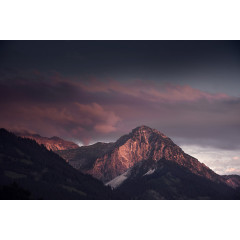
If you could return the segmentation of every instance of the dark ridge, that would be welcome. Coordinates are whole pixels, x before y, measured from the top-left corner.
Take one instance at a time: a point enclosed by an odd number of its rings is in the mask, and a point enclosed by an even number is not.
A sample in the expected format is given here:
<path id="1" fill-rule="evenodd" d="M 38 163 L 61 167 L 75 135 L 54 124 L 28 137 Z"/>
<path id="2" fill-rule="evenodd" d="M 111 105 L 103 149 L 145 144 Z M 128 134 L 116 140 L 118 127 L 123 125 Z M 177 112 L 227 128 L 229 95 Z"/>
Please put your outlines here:
<path id="1" fill-rule="evenodd" d="M 158 162 L 146 160 L 138 163 L 132 168 L 131 173 L 128 179 L 124 181 L 120 187 L 115 190 L 118 194 L 124 193 L 132 197 L 130 199 L 163 199 L 173 200 L 176 199 L 185 199 L 200 200 L 207 199 L 211 200 L 222 199 L 239 199 L 238 192 L 223 183 L 217 183 L 198 175 L 194 174 L 187 168 L 183 166 L 180 166 L 174 162 L 163 159 Z M 150 169 L 156 169 L 151 175 L 143 175 Z"/>
<path id="2" fill-rule="evenodd" d="M 34 140 L 18 137 L 4 129 L 0 129 L 0 161 L 1 165 L 0 172 L 0 192 L 1 199 L 61 199 L 115 199 L 110 188 L 103 185 L 103 183 L 89 175 L 86 175 L 81 173 L 72 167 L 63 159 L 58 155 L 52 151 L 49 151 L 42 145 L 37 144 Z"/>

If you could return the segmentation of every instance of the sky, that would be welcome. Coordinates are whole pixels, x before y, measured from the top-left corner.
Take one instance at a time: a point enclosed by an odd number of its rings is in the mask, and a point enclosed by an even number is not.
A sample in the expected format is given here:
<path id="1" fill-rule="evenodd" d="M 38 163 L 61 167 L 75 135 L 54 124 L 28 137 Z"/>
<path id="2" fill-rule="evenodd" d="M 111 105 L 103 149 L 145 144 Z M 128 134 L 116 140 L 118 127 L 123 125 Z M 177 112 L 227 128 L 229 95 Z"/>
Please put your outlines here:
<path id="1" fill-rule="evenodd" d="M 1 111 L 0 126 L 15 131 L 28 131 L 49 137 L 57 136 L 74 141 L 81 145 L 86 145 L 101 141 L 107 142 L 114 141 L 134 128 L 141 125 L 146 125 L 156 129 L 168 136 L 186 152 L 200 160 L 220 174 L 240 174 L 240 41 L 235 41 L 0 41 L 0 105 Z"/>

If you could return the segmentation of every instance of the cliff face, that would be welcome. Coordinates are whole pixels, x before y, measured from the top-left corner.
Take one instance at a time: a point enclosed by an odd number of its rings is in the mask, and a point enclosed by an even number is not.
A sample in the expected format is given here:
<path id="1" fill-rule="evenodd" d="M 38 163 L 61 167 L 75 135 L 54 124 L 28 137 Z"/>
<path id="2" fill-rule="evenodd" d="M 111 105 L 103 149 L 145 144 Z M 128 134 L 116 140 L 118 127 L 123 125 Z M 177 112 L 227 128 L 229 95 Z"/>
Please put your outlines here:
<path id="1" fill-rule="evenodd" d="M 46 138 L 48 137 L 43 137 L 37 134 L 33 134 L 19 133 L 15 132 L 16 135 L 21 137 L 24 138 L 28 138 L 34 140 L 39 144 L 41 145 L 42 144 L 49 150 L 56 151 L 60 150 L 75 149 L 79 147 L 78 145 L 72 142 L 64 140 L 58 137 Z"/>
<path id="2" fill-rule="evenodd" d="M 196 159 L 184 153 L 182 149 L 175 144 L 174 144 L 172 140 L 160 132 L 154 129 L 144 126 L 142 126 L 132 130 L 132 132 L 122 137 L 116 142 L 111 150 L 102 156 L 96 159 L 92 169 L 89 170 L 88 173 L 97 178 L 105 182 L 109 181 L 120 175 L 140 161 L 147 160 L 159 161 L 164 158 L 164 159 L 175 162 L 181 166 L 188 168 L 191 172 L 200 176 L 203 176 L 211 180 L 218 182 L 223 182 L 222 178 Z"/>

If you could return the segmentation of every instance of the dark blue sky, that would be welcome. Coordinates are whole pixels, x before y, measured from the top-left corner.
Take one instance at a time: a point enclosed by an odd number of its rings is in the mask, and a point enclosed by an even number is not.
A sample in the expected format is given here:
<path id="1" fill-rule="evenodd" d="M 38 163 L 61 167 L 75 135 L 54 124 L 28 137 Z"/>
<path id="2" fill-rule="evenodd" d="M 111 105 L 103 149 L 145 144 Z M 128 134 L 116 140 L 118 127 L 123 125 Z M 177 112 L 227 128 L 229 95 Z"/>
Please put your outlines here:
<path id="1" fill-rule="evenodd" d="M 55 71 L 64 76 L 82 78 L 86 79 L 90 76 L 101 78 L 113 78 L 119 81 L 126 81 L 134 79 L 153 80 L 159 82 L 172 82 L 178 84 L 187 84 L 200 89 L 215 92 L 224 90 L 227 94 L 238 96 L 240 70 L 239 66 L 240 62 L 240 45 L 238 41 L 0 41 L 0 75 L 9 74 L 18 71 L 23 71 L 36 70 L 46 74 L 50 72 Z"/>

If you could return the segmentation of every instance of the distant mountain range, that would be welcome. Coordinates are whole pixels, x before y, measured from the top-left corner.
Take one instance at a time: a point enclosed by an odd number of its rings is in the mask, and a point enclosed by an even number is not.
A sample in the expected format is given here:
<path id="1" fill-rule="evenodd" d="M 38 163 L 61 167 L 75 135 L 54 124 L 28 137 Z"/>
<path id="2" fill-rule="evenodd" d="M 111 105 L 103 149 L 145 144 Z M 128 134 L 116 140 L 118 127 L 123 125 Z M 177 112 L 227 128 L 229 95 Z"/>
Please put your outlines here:
<path id="1" fill-rule="evenodd" d="M 23 132 L 13 132 L 18 136 L 19 136 L 23 138 L 28 138 L 36 141 L 37 143 L 41 145 L 42 144 L 49 150 L 55 151 L 60 150 L 75 149 L 79 147 L 78 145 L 72 142 L 64 140 L 60 138 L 55 136 L 50 138 L 39 136 L 41 135 L 35 134 L 31 134 L 26 131 L 21 131 Z"/>
<path id="2" fill-rule="evenodd" d="M 45 138 L 38 135 L 21 135 L 25 139 L 16 136 L 2 129 L 0 136 L 0 163 L 4 166 L 0 172 L 1 178 L 1 186 L 3 181 L 5 186 L 9 186 L 17 192 L 16 187 L 24 190 L 31 191 L 32 198 L 36 198 L 34 187 L 36 183 L 41 185 L 40 189 L 43 190 L 45 186 L 49 186 L 53 184 L 53 189 L 62 193 L 57 195 L 53 192 L 50 198 L 61 199 L 65 198 L 74 199 L 240 199 L 240 176 L 236 175 L 228 175 L 222 176 L 217 174 L 195 158 L 187 154 L 169 138 L 162 133 L 146 126 L 141 126 L 132 130 L 132 132 L 121 137 L 115 143 L 98 143 L 88 146 L 79 147 L 75 144 L 58 138 Z M 65 193 L 67 189 L 71 193 L 69 196 Z M 42 198 L 46 199 L 48 195 L 42 194 Z M 27 138 L 34 139 L 36 142 L 26 139 Z M 55 152 L 55 153 L 47 151 L 47 148 Z M 85 194 L 77 195 L 77 191 Z M 32 182 L 31 188 L 27 182 Z M 42 143 L 45 147 L 37 145 Z M 57 175 L 57 180 L 52 181 Z M 45 175 L 48 176 L 46 181 Z M 8 184 L 16 184 L 13 186 Z M 97 191 L 94 196 L 94 191 Z"/>

